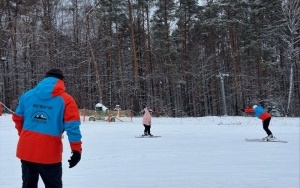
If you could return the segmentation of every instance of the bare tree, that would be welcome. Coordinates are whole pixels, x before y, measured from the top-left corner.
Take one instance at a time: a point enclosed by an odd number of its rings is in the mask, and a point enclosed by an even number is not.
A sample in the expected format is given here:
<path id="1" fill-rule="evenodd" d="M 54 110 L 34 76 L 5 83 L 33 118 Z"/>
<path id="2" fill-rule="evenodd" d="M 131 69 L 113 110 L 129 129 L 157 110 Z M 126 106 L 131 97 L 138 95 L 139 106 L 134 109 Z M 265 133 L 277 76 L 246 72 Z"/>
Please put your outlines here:
<path id="1" fill-rule="evenodd" d="M 299 55 L 300 47 L 299 49 L 300 35 L 300 1 L 298 0 L 284 0 L 283 5 L 282 3 L 282 8 L 285 18 L 287 26 L 287 31 L 288 35 L 284 35 L 284 41 L 287 43 L 286 56 L 289 66 L 290 64 L 289 83 L 289 89 L 287 102 L 286 113 L 287 116 L 290 112 L 291 104 L 292 100 L 294 83 L 294 67 L 299 68 Z M 299 75 L 296 76 L 299 78 Z M 299 91 L 298 89 L 298 93 L 299 95 Z"/>

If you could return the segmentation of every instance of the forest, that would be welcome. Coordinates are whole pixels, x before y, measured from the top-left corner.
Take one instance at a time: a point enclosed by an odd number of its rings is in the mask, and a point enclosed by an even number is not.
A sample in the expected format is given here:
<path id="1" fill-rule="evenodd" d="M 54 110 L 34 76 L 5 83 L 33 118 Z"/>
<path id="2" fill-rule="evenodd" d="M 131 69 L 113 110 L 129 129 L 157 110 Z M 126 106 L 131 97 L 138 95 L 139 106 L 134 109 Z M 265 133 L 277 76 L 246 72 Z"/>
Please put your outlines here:
<path id="1" fill-rule="evenodd" d="M 258 104 L 269 110 L 273 116 L 300 117 L 300 0 L 132 0 L 0 0 L 0 101 L 12 110 L 16 108 L 20 95 L 35 86 L 50 68 L 59 68 L 64 72 L 67 92 L 73 96 L 80 109 L 94 109 L 96 103 L 101 103 L 112 110 L 117 104 L 123 109 L 131 109 L 137 116 L 144 103 L 153 110 L 155 116 L 176 117 L 190 117 L 236 115 L 242 115 L 241 109 Z"/>

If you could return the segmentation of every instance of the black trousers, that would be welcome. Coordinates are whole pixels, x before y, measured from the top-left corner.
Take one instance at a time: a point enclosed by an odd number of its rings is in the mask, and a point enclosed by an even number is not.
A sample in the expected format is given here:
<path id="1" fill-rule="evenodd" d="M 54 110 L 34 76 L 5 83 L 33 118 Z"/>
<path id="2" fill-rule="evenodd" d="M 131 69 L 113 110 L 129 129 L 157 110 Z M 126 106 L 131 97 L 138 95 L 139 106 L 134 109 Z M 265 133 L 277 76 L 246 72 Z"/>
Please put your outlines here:
<path id="1" fill-rule="evenodd" d="M 62 188 L 62 163 L 48 164 L 44 164 L 34 163 L 22 160 L 21 159 L 22 173 L 22 179 L 23 181 L 22 188 L 38 188 L 38 183 L 39 177 L 40 175 L 45 185 L 45 188 Z"/>
<path id="2" fill-rule="evenodd" d="M 267 135 L 271 135 L 273 133 L 269 130 L 269 126 L 271 118 L 272 117 L 268 118 L 267 119 L 263 121 L 263 128 L 267 134 Z"/>
<path id="3" fill-rule="evenodd" d="M 143 124 L 145 128 L 144 130 L 144 134 L 146 134 L 150 135 L 150 133 L 151 125 L 147 125 Z"/>

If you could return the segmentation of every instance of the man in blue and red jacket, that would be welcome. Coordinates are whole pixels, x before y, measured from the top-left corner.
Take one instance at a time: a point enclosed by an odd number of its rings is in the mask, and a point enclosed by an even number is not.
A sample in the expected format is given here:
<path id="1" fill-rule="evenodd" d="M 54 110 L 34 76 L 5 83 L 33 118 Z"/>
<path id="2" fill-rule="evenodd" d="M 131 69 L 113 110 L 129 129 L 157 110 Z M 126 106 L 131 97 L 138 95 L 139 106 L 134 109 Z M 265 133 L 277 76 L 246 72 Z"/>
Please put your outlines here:
<path id="1" fill-rule="evenodd" d="M 62 188 L 62 154 L 63 150 L 62 137 L 63 132 L 66 131 L 72 152 L 72 155 L 69 161 L 69 168 L 73 167 L 80 161 L 81 157 L 82 147 L 80 127 L 80 117 L 78 108 L 73 97 L 65 92 L 66 89 L 63 81 L 64 77 L 61 69 L 52 69 L 47 72 L 45 77 L 32 89 L 21 95 L 16 111 L 12 118 L 15 123 L 15 127 L 18 131 L 19 139 L 17 146 L 17 152 L 16 156 L 21 159 L 22 169 L 22 177 L 23 183 L 22 188 L 37 188 L 39 175 L 40 175 L 46 187 Z"/>
<path id="2" fill-rule="evenodd" d="M 275 139 L 275 138 L 272 133 L 269 129 L 269 126 L 271 118 L 270 112 L 269 114 L 265 109 L 260 106 L 256 105 L 254 105 L 253 108 L 248 108 L 242 109 L 243 112 L 248 113 L 254 113 L 256 117 L 257 117 L 262 120 L 263 125 L 263 129 L 264 129 L 268 136 L 264 138 L 263 139 L 267 141 L 270 140 Z"/>

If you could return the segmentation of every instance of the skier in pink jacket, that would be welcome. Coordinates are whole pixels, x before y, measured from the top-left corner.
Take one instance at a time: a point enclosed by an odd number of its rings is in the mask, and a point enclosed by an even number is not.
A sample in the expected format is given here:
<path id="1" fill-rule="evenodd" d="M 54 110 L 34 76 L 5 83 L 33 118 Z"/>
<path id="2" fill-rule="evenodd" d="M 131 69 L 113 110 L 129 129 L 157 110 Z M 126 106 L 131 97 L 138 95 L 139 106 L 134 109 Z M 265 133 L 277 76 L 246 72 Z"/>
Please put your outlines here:
<path id="1" fill-rule="evenodd" d="M 143 113 L 144 113 L 143 118 L 143 124 L 145 128 L 144 130 L 144 134 L 141 136 L 154 136 L 150 133 L 151 125 L 151 116 L 152 110 L 147 108 L 144 104 L 144 108 Z"/>

